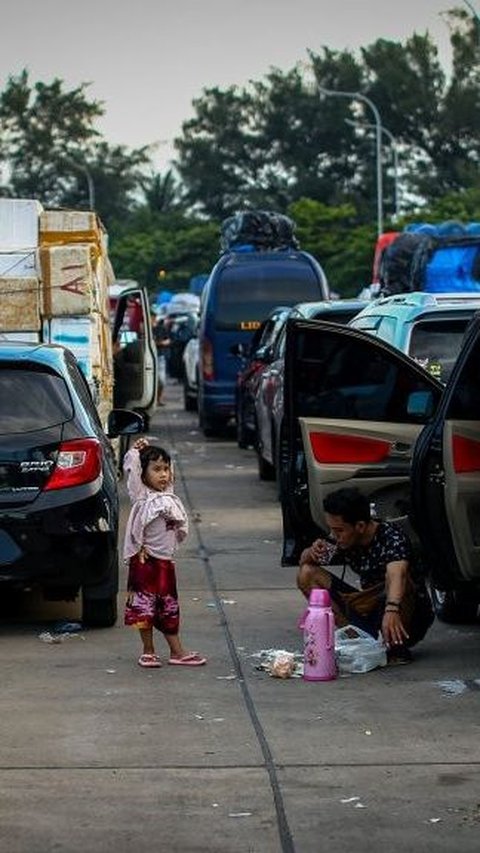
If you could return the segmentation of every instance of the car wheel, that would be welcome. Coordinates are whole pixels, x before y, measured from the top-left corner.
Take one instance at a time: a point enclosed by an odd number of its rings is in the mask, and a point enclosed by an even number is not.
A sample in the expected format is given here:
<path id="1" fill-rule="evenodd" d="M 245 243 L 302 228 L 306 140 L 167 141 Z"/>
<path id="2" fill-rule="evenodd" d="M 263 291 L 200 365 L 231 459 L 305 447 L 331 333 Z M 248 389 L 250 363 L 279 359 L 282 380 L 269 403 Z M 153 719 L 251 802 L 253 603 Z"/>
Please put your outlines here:
<path id="1" fill-rule="evenodd" d="M 445 591 L 432 586 L 431 589 L 431 594 L 433 605 L 436 615 L 441 621 L 452 624 L 469 624 L 477 621 L 477 617 L 479 604 L 478 597 L 472 589 L 468 587 Z"/>
<path id="2" fill-rule="evenodd" d="M 241 409 L 237 411 L 236 431 L 237 435 L 237 443 L 238 447 L 242 449 L 246 449 L 252 446 L 253 442 L 252 431 L 245 427 L 242 410 Z"/>
<path id="3" fill-rule="evenodd" d="M 188 383 L 186 379 L 184 379 L 183 387 L 184 397 L 184 410 L 188 412 L 192 412 L 196 411 L 197 407 L 196 399 L 189 393 L 189 388 Z"/>
<path id="4" fill-rule="evenodd" d="M 117 619 L 118 568 L 118 553 L 116 550 L 110 558 L 109 571 L 109 580 L 100 586 L 84 586 L 82 589 L 82 621 L 85 626 L 92 627 L 112 627 L 115 623 Z"/>
<path id="5" fill-rule="evenodd" d="M 258 471 L 259 479 L 263 481 L 271 481 L 275 480 L 275 470 L 274 466 L 263 457 L 257 448 L 257 453 Z"/>
<path id="6" fill-rule="evenodd" d="M 205 415 L 201 415 L 199 419 L 200 427 L 205 437 L 216 437 L 220 435 L 225 428 L 225 423 L 222 419 L 211 416 L 212 417 L 206 417 Z"/>

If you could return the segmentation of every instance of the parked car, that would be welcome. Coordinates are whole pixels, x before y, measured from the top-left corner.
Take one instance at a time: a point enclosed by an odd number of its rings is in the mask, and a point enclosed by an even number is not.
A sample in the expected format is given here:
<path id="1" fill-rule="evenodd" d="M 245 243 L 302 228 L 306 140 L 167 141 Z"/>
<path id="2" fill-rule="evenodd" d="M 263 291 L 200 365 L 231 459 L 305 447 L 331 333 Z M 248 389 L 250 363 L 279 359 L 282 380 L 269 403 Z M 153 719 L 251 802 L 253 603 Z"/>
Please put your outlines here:
<path id="1" fill-rule="evenodd" d="M 255 395 L 262 369 L 270 362 L 275 351 L 275 342 L 284 327 L 285 320 L 291 309 L 281 306 L 273 309 L 254 335 L 246 353 L 243 344 L 239 344 L 236 351 L 243 363 L 237 377 L 235 401 L 235 416 L 237 432 L 237 441 L 239 448 L 245 448 L 256 445 L 256 438 Z"/>
<path id="2" fill-rule="evenodd" d="M 286 486 L 281 497 L 284 529 L 283 564 L 295 564 L 301 551 L 315 536 L 328 534 L 322 503 L 325 494 L 337 488 L 355 485 L 371 500 L 379 517 L 397 519 L 411 527 L 431 582 L 437 614 L 448 621 L 474 619 L 480 600 L 480 550 L 477 543 L 480 526 L 480 395 L 478 389 L 478 366 L 480 359 L 480 314 L 476 314 L 470 323 L 455 364 L 445 386 L 414 360 L 383 340 L 351 326 L 335 327 L 327 323 L 297 320 L 288 323 L 285 362 L 285 413 L 283 470 Z"/>
<path id="3" fill-rule="evenodd" d="M 95 626 L 114 625 L 117 612 L 118 571 L 118 522 L 117 470 L 114 452 L 100 421 L 85 378 L 73 354 L 62 347 L 43 344 L 1 343 L 0 348 L 0 584 L 22 589 L 38 585 L 48 600 L 73 600 L 81 589 L 84 624 Z M 121 408 L 109 414 L 108 433 L 111 438 L 143 430 L 143 416 Z"/>
<path id="4" fill-rule="evenodd" d="M 235 417 L 235 389 L 237 373 L 241 365 L 236 349 L 239 343 L 248 346 L 254 333 L 276 305 L 292 305 L 300 301 L 328 298 L 329 292 L 326 277 L 318 262 L 308 253 L 292 249 L 255 251 L 227 251 L 213 269 L 202 293 L 199 335 L 200 345 L 200 363 L 198 404 L 200 425 L 205 435 L 213 435 L 223 429 Z"/>
<path id="5" fill-rule="evenodd" d="M 294 306 L 282 316 L 282 327 L 277 330 L 277 335 L 272 347 L 267 364 L 260 370 L 256 381 L 254 403 L 255 436 L 256 440 L 255 447 L 257 455 L 259 477 L 263 480 L 274 480 L 279 464 L 278 460 L 282 443 L 284 360 L 287 320 L 295 318 L 309 318 L 322 319 L 331 322 L 344 324 L 350 321 L 365 305 L 365 301 L 353 300 L 331 300 L 301 303 Z M 278 484 L 279 494 L 282 486 L 279 477 Z"/>
<path id="6" fill-rule="evenodd" d="M 470 293 L 448 293 L 434 294 L 422 292 L 412 292 L 378 299 L 370 303 L 349 322 L 351 326 L 364 330 L 390 343 L 413 358 L 444 383 L 447 381 L 461 347 L 464 334 L 468 324 L 475 311 L 480 310 L 480 294 Z"/>
<path id="7" fill-rule="evenodd" d="M 190 338 L 185 347 L 182 358 L 183 368 L 183 389 L 184 407 L 185 411 L 196 411 L 198 403 L 198 383 L 199 361 L 199 342 L 198 335 Z"/>
<path id="8" fill-rule="evenodd" d="M 169 303 L 167 307 L 167 315 L 164 321 L 170 340 L 170 344 L 166 350 L 167 356 L 167 372 L 169 376 L 180 381 L 183 381 L 183 354 L 188 341 L 193 337 L 197 335 L 199 318 L 197 312 L 193 311 L 183 311 L 180 313 L 176 313 L 176 303 Z"/>

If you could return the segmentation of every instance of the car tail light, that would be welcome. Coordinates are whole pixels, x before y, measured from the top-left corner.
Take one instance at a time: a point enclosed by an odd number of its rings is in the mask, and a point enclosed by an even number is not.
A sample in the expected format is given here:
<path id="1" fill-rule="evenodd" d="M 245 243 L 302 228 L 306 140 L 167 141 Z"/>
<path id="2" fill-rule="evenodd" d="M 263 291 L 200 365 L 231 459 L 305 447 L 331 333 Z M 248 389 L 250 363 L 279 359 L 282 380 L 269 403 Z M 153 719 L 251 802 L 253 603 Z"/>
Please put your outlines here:
<path id="1" fill-rule="evenodd" d="M 202 344 L 202 366 L 203 376 L 206 381 L 214 381 L 214 365 L 213 348 L 211 342 L 205 338 Z"/>
<path id="2" fill-rule="evenodd" d="M 480 442 L 476 440 L 470 439 L 462 436 L 454 435 L 452 440 L 453 462 L 454 469 L 456 473 L 468 473 L 480 470 Z"/>
<path id="3" fill-rule="evenodd" d="M 320 463 L 339 464 L 371 464 L 380 462 L 388 457 L 391 447 L 391 443 L 385 440 L 349 435 L 343 435 L 332 433 L 312 433 L 310 435 L 310 442 L 315 460 Z"/>
<path id="4" fill-rule="evenodd" d="M 75 486 L 88 483 L 93 481 L 101 474 L 101 446 L 98 440 L 92 438 L 64 441 L 59 448 L 55 466 L 43 490 L 53 490 Z"/>

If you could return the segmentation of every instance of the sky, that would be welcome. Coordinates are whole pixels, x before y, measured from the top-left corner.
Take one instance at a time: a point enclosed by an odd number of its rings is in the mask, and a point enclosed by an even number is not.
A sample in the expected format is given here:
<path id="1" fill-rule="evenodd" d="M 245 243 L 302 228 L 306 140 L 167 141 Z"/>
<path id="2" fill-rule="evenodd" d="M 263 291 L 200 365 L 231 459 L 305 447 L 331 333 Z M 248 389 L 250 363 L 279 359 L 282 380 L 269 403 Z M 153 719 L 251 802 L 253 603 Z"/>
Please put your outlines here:
<path id="1" fill-rule="evenodd" d="M 49 82 L 56 77 L 63 79 L 68 89 L 89 82 L 89 96 L 103 102 L 106 113 L 97 126 L 110 143 L 136 147 L 154 144 L 154 164 L 161 171 L 174 155 L 173 139 L 181 133 L 182 123 L 193 115 L 192 102 L 207 87 L 245 86 L 249 80 L 261 80 L 273 66 L 286 71 L 308 58 L 307 50 L 320 51 L 323 44 L 335 50 L 356 50 L 381 38 L 403 41 L 414 32 L 429 32 L 439 47 L 442 60 L 448 68 L 448 28 L 441 13 L 456 5 L 468 10 L 464 0 L 76 0 L 2 0 L 2 48 L 0 54 L 0 85 L 3 89 L 8 77 L 28 67 L 31 81 Z M 470 0 L 470 6 L 480 11 L 480 0 Z"/>

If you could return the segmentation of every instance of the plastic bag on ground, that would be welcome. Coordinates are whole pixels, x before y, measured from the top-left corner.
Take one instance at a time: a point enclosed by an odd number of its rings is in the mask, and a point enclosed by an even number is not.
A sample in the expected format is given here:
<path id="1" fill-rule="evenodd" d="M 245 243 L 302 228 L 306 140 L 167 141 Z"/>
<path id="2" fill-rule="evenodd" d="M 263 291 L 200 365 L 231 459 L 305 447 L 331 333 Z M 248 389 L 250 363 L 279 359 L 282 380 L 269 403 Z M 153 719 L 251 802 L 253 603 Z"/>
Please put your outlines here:
<path id="1" fill-rule="evenodd" d="M 382 640 L 377 640 L 361 629 L 353 625 L 349 625 L 335 630 L 335 650 L 338 668 L 340 673 L 364 673 L 387 665 L 386 649 Z"/>

